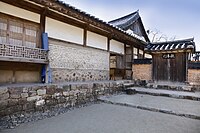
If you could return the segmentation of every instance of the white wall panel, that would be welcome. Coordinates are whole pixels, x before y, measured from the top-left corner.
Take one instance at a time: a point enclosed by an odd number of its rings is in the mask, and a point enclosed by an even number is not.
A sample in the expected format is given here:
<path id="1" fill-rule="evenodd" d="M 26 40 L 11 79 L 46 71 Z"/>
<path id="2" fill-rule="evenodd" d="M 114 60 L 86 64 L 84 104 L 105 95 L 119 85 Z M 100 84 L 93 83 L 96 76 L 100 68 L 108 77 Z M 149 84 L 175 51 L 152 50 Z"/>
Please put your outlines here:
<path id="1" fill-rule="evenodd" d="M 83 45 L 83 29 L 67 24 L 53 19 L 47 17 L 46 20 L 46 29 L 45 29 L 48 34 L 49 37 L 62 40 L 75 43 Z"/>
<path id="2" fill-rule="evenodd" d="M 121 54 L 124 54 L 124 44 L 118 41 L 114 40 L 110 40 L 110 51 Z"/>
<path id="3" fill-rule="evenodd" d="M 17 17 L 28 20 L 38 23 L 40 23 L 40 15 L 29 11 L 27 10 L 22 9 L 8 4 L 1 2 L 0 3 L 0 12 L 11 15 Z"/>
<path id="4" fill-rule="evenodd" d="M 87 32 L 87 46 L 90 46 L 95 48 L 104 49 L 102 50 L 107 50 L 107 37 L 101 35 L 88 31 Z"/>

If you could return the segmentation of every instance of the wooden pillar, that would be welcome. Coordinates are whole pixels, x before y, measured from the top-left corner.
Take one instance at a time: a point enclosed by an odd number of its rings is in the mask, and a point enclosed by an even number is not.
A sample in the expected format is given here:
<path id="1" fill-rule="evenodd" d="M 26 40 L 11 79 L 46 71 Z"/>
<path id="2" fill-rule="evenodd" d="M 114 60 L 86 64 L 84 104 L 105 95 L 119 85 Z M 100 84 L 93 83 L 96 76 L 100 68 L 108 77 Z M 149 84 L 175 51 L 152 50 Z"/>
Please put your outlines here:
<path id="1" fill-rule="evenodd" d="M 83 39 L 83 46 L 85 47 L 87 44 L 87 28 L 84 28 Z"/>
<path id="2" fill-rule="evenodd" d="M 132 65 L 133 67 L 132 63 L 133 65 L 133 46 L 131 44 L 130 48 L 131 46 L 131 79 L 133 79 L 133 70 Z"/>
<path id="3" fill-rule="evenodd" d="M 139 60 L 139 48 L 137 48 L 137 56 Z"/>
<path id="4" fill-rule="evenodd" d="M 46 15 L 48 9 L 46 8 L 44 8 L 42 13 L 40 15 L 40 30 L 41 34 L 40 41 L 42 45 L 42 38 L 41 40 L 42 36 L 42 35 L 45 31 Z M 42 46 L 41 44 L 40 47 Z M 38 45 L 38 47 L 39 47 L 39 46 Z"/>
<path id="5" fill-rule="evenodd" d="M 109 36 L 107 39 L 107 50 L 109 53 L 110 49 L 110 40 L 111 40 Z"/>
<path id="6" fill-rule="evenodd" d="M 145 57 L 145 53 L 143 49 L 143 60 Z"/>
<path id="7" fill-rule="evenodd" d="M 123 79 L 127 78 L 126 77 L 126 44 L 124 44 L 124 62 L 123 60 L 124 64 L 124 70 L 123 68 L 124 73 L 123 71 L 124 75 L 123 73 Z"/>

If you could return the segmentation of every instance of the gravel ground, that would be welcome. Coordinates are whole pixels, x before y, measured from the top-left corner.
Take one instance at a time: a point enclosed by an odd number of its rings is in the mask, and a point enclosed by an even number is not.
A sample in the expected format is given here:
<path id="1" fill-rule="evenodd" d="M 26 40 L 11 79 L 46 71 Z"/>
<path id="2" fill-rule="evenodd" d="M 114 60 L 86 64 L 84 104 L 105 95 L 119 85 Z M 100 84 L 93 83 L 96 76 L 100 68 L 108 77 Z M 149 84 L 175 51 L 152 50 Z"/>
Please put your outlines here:
<path id="1" fill-rule="evenodd" d="M 2 130 L 1 133 L 200 133 L 200 121 L 182 117 L 155 112 L 147 111 L 123 106 L 102 103 L 98 104 L 92 104 L 92 105 L 80 108 L 76 108 L 63 114 L 58 115 L 58 116 L 45 119 L 39 121 L 26 123 L 21 125 L 17 128 L 13 129 Z"/>

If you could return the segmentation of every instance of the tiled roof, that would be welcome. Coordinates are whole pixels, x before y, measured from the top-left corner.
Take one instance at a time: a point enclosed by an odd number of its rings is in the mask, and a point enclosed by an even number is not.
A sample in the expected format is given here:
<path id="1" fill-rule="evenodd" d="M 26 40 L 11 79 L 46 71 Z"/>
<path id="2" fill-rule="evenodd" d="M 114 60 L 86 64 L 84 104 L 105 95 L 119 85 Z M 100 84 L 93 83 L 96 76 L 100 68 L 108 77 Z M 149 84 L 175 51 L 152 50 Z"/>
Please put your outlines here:
<path id="1" fill-rule="evenodd" d="M 138 22 L 137 24 L 139 27 L 141 31 L 141 35 L 138 36 L 143 36 L 146 41 L 149 42 L 150 42 L 150 41 L 147 35 L 143 24 L 141 18 L 139 14 L 139 10 L 137 10 L 137 11 L 123 17 L 113 20 L 109 22 L 108 23 L 125 31 L 129 29 L 134 23 Z"/>
<path id="2" fill-rule="evenodd" d="M 121 18 L 115 19 L 117 20 L 113 20 L 109 22 L 107 23 L 109 23 L 120 28 L 124 30 L 124 29 L 128 29 L 126 28 L 133 24 L 137 19 L 138 21 L 139 16 L 140 18 L 138 11 L 137 11 L 135 12 L 134 12 L 128 15 Z"/>
<path id="3" fill-rule="evenodd" d="M 162 42 L 154 43 L 150 43 L 146 46 L 145 51 L 148 52 L 152 52 L 150 53 L 157 52 L 161 52 L 172 51 L 187 50 L 194 50 L 195 48 L 195 43 L 193 42 L 193 38 L 189 39 L 181 40 L 174 41 Z"/>

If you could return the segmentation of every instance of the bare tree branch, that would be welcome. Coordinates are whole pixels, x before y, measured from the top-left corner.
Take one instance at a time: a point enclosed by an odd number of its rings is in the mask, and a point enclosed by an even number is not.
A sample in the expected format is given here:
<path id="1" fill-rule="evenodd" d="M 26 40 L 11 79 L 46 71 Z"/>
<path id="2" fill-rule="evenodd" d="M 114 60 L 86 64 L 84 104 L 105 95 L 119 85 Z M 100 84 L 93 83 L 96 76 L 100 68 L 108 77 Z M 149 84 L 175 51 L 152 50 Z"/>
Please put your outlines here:
<path id="1" fill-rule="evenodd" d="M 148 29 L 150 30 L 147 30 L 148 35 L 151 41 L 152 42 L 156 42 L 167 41 L 171 40 L 169 41 L 174 41 L 176 38 L 176 36 L 173 36 L 169 38 L 168 36 L 164 34 L 160 31 L 156 29 L 152 30 L 153 29 Z"/>

